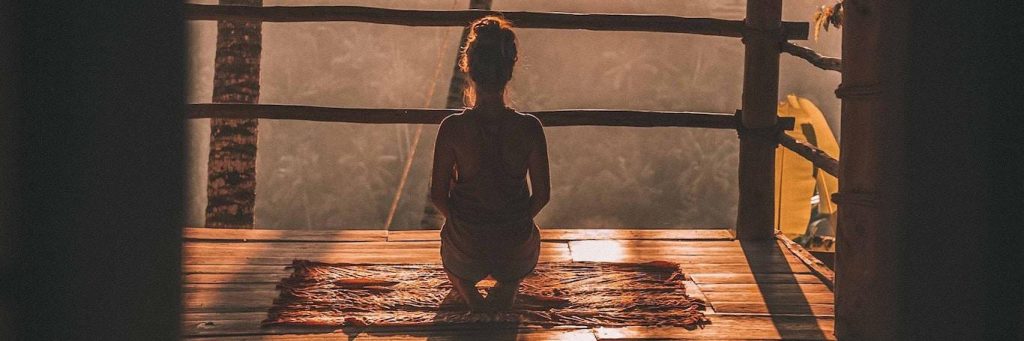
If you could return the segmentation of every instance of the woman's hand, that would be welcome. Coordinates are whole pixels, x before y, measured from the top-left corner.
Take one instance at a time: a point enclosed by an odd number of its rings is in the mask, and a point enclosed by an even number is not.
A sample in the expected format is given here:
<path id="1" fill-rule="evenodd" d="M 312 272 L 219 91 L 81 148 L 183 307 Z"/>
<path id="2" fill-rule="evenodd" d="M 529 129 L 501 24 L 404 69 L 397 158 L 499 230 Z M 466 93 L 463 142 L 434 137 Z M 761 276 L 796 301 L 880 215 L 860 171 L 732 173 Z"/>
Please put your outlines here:
<path id="1" fill-rule="evenodd" d="M 546 205 L 549 201 L 550 197 L 550 179 L 548 158 L 546 140 L 541 122 L 535 117 L 531 116 L 533 119 L 530 126 L 527 130 L 527 137 L 535 143 L 528 157 L 527 164 L 530 178 L 531 190 L 530 211 L 531 217 L 535 217 Z"/>

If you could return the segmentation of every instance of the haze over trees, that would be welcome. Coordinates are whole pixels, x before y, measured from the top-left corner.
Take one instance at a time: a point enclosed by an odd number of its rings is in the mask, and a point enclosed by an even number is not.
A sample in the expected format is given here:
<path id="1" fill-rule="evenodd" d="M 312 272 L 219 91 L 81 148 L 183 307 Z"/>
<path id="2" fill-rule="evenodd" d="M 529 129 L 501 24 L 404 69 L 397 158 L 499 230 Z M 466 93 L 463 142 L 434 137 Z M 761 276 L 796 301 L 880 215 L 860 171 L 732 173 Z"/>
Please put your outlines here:
<path id="1" fill-rule="evenodd" d="M 553 189 L 551 203 L 537 219 L 541 227 L 729 227 L 735 223 L 737 191 L 737 140 L 733 131 L 681 128 L 548 127 Z M 522 111 L 579 108 L 732 112 L 739 108 L 743 70 L 743 46 L 733 39 L 676 34 L 520 29 L 520 62 L 510 86 L 512 106 Z M 457 28 L 420 28 L 354 23 L 263 23 L 260 102 L 345 107 L 443 107 L 461 30 Z M 408 125 L 372 125 L 261 120 L 259 132 L 255 226 L 261 228 L 295 229 L 382 228 L 416 127 Z M 642 13 L 742 19 L 745 1 L 580 1 L 494 0 L 494 10 Z M 783 55 L 780 94 L 794 93 L 816 102 L 838 134 L 839 102 L 832 93 L 839 82 L 839 73 L 821 71 L 803 61 Z M 426 198 L 431 149 L 436 127 L 427 126 L 391 228 L 418 228 Z M 191 103 L 207 103 L 211 101 L 216 27 L 215 22 L 190 22 Z M 205 215 L 209 120 L 190 121 L 188 226 L 202 226 Z M 412 9 L 460 9 L 468 7 L 468 0 L 361 1 L 264 1 L 264 6 L 343 4 Z M 810 22 L 819 0 L 786 1 L 784 20 Z M 839 33 L 823 33 L 818 41 L 800 42 L 824 54 L 839 55 Z"/>

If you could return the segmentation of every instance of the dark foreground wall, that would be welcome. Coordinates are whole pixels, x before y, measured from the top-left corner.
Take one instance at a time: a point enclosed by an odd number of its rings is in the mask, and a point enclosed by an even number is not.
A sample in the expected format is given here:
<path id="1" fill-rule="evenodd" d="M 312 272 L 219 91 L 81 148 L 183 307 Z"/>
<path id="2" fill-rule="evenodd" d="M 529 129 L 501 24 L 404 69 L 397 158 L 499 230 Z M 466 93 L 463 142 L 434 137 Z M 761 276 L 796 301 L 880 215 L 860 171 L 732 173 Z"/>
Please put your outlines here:
<path id="1" fill-rule="evenodd" d="M 184 35 L 180 1 L 4 1 L 0 2 L 0 100 L 0 271 L 0 340 L 123 340 L 177 339 L 180 288 L 179 265 L 182 198 Z"/>
<path id="2" fill-rule="evenodd" d="M 895 235 L 901 244 L 899 268 L 902 272 L 899 282 L 901 322 L 905 325 L 902 338 L 999 340 L 1024 339 L 1022 327 L 1024 303 L 1024 248 L 1024 109 L 1024 50 L 1024 1 L 959 1 L 913 1 L 907 92 L 907 162 L 903 168 L 908 175 L 905 212 L 901 225 L 910 228 Z"/>
<path id="3" fill-rule="evenodd" d="M 844 97 L 840 194 L 836 197 L 841 203 L 836 265 L 836 335 L 848 340 L 1024 340 L 1024 284 L 1022 280 L 1024 219 L 1024 176 L 1022 144 L 1024 137 L 1024 70 L 1019 50 L 1024 37 L 1021 24 L 1023 2 L 1018 1 L 898 0 L 847 0 L 844 28 L 843 85 L 838 93 Z"/>

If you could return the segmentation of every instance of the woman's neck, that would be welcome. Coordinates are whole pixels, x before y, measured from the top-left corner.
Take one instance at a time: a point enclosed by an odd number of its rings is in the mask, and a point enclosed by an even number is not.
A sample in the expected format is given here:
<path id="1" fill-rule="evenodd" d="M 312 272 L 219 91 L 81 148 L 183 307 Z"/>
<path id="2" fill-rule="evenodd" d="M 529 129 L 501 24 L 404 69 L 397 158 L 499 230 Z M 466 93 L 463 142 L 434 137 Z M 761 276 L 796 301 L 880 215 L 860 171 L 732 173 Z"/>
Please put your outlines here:
<path id="1" fill-rule="evenodd" d="M 474 108 L 481 109 L 502 109 L 506 107 L 504 98 L 503 91 L 491 92 L 493 91 L 475 91 L 475 101 Z"/>

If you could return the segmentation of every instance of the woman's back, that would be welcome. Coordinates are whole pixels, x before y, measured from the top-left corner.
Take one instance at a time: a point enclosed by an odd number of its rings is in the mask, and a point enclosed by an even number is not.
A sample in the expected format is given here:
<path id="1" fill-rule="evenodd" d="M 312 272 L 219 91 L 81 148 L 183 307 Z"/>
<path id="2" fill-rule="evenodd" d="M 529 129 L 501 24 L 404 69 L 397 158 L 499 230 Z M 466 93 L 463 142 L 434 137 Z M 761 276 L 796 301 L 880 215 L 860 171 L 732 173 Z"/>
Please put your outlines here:
<path id="1" fill-rule="evenodd" d="M 477 223 L 496 223 L 529 218 L 530 195 L 527 185 L 526 178 L 530 153 L 538 148 L 536 135 L 540 129 L 540 124 L 534 116 L 520 114 L 507 108 L 483 109 L 468 109 L 464 114 L 454 115 L 445 121 L 450 127 L 455 157 L 454 183 L 451 192 L 453 214 L 466 221 Z"/>

